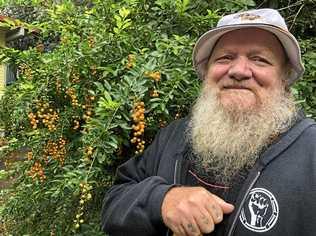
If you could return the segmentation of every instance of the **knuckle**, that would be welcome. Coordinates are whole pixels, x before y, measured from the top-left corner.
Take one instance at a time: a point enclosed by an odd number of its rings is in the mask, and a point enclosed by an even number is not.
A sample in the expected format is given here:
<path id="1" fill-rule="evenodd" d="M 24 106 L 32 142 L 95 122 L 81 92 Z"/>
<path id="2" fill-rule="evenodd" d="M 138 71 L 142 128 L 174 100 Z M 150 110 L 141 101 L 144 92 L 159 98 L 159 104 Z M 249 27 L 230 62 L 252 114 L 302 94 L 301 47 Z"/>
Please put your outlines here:
<path id="1" fill-rule="evenodd" d="M 189 223 L 186 225 L 186 229 L 190 236 L 191 235 L 198 235 L 200 234 L 200 230 L 199 230 L 198 226 L 192 223 Z"/>
<path id="2" fill-rule="evenodd" d="M 173 235 L 174 236 L 180 236 L 184 235 L 182 231 L 181 233 L 181 230 L 177 227 L 176 227 L 172 229 Z"/>
<path id="3" fill-rule="evenodd" d="M 165 214 L 164 220 L 166 224 L 174 224 L 175 219 L 176 219 L 172 213 L 169 212 Z"/>
<path id="4" fill-rule="evenodd" d="M 212 223 L 213 224 L 210 224 L 209 228 L 209 232 L 207 233 L 210 233 L 214 231 L 215 227 L 216 226 Z"/>
<path id="5" fill-rule="evenodd" d="M 163 218 L 164 223 L 168 226 L 176 226 L 180 225 L 181 218 L 181 214 L 178 212 L 174 210 L 171 210 L 167 212 L 166 213 Z"/>
<path id="6" fill-rule="evenodd" d="M 204 233 L 210 233 L 214 231 L 215 227 L 215 225 L 213 223 L 209 225 L 206 232 Z"/>
<path id="7" fill-rule="evenodd" d="M 216 224 L 221 222 L 223 219 L 223 215 L 221 214 L 216 214 L 214 221 Z"/>
<path id="8" fill-rule="evenodd" d="M 202 233 L 207 234 L 213 232 L 215 228 L 214 225 L 213 221 L 212 223 L 206 226 L 201 229 Z"/>
<path id="9" fill-rule="evenodd" d="M 172 213 L 170 212 L 168 212 L 167 214 L 166 212 L 165 219 L 170 222 L 171 221 L 173 221 L 173 217 L 174 218 Z"/>
<path id="10" fill-rule="evenodd" d="M 215 213 L 219 212 L 219 208 L 218 207 L 215 203 L 211 203 L 210 206 L 213 213 Z"/>
<path id="11" fill-rule="evenodd" d="M 194 236 L 198 236 L 202 234 L 201 233 L 199 230 L 195 232 L 191 232 L 190 235 Z"/>
<path id="12" fill-rule="evenodd" d="M 223 213 L 222 211 L 216 204 L 212 203 L 211 206 L 211 210 L 213 218 L 213 219 L 216 224 L 222 221 L 223 219 Z"/>
<path id="13" fill-rule="evenodd" d="M 207 234 L 213 232 L 215 228 L 215 226 L 213 222 L 209 224 L 205 227 L 203 227 L 202 232 L 203 233 Z"/>

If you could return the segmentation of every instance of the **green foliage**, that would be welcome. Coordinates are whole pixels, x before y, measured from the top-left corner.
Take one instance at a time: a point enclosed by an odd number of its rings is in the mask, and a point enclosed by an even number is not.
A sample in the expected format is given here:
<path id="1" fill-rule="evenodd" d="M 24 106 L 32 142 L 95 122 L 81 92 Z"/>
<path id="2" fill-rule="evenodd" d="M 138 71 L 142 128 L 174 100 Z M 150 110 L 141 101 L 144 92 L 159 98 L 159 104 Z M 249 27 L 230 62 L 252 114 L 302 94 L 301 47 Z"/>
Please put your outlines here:
<path id="1" fill-rule="evenodd" d="M 279 0 L 269 0 L 261 1 L 263 0 L 258 0 L 255 2 L 263 8 L 267 7 L 279 9 L 282 15 L 285 16 L 289 30 L 302 38 L 307 39 L 311 37 L 316 37 L 316 32 L 315 24 L 316 14 L 315 10 L 316 8 L 316 0 L 301 0 L 297 1 Z"/>
<path id="2" fill-rule="evenodd" d="M 173 120 L 186 115 L 199 90 L 199 82 L 192 68 L 191 57 L 193 47 L 197 37 L 215 24 L 221 14 L 254 6 L 254 1 L 157 0 L 153 1 L 138 0 L 50 1 L 3 1 L 0 5 L 7 8 L 13 5 L 20 8 L 33 6 L 31 11 L 39 13 L 33 22 L 28 18 L 24 26 L 33 32 L 32 42 L 25 49 L 2 48 L 0 52 L 2 62 L 14 64 L 18 69 L 18 80 L 9 87 L 0 102 L 0 126 L 5 128 L 8 144 L 0 149 L 1 160 L 6 162 L 6 171 L 0 173 L 0 179 L 13 179 L 11 187 L 0 192 L 0 202 L 4 203 L 0 209 L 1 219 L 4 223 L 0 227 L 0 233 L 6 235 L 102 235 L 99 228 L 99 216 L 103 198 L 106 190 L 111 185 L 115 166 L 142 151 L 136 144 L 149 144 L 157 130 Z M 315 97 L 315 40 L 303 40 L 305 65 L 307 70 L 306 79 L 302 80 L 294 89 L 297 95 L 303 101 L 308 113 L 315 116 Z M 144 106 L 143 114 L 137 106 L 143 102 Z M 18 155 L 19 161 L 11 161 L 13 155 Z M 145 122 L 145 130 L 140 133 L 140 127 Z M 16 22 L 12 21 L 9 27 L 17 27 Z"/>
<path id="3" fill-rule="evenodd" d="M 306 111 L 307 115 L 315 118 L 316 116 L 316 60 L 316 38 L 312 38 L 312 39 L 301 41 L 301 43 L 303 50 L 303 58 L 305 69 L 304 79 L 297 82 L 294 88 L 301 104 L 305 111 Z"/>
<path id="4" fill-rule="evenodd" d="M 218 16 L 213 9 L 199 9 L 199 14 L 191 5 L 189 1 L 177 1 L 175 5 L 168 1 L 147 3 L 143 1 L 94 1 L 93 5 L 76 5 L 69 1 L 58 4 L 51 4 L 47 7 L 32 1 L 34 7 L 44 13 L 45 17 L 24 27 L 39 32 L 36 40 L 25 50 L 6 48 L 1 49 L 2 60 L 17 66 L 19 74 L 17 82 L 9 87 L 1 101 L 1 108 L 0 120 L 10 144 L 1 151 L 2 161 L 7 161 L 7 171 L 14 180 L 12 187 L 1 192 L 1 202 L 6 202 L 0 211 L 4 224 L 2 234 L 28 235 L 95 235 L 102 234 L 99 230 L 99 215 L 103 197 L 106 190 L 111 184 L 113 172 L 117 164 L 132 156 L 139 149 L 129 141 L 133 136 L 133 126 L 135 122 L 132 117 L 135 104 L 141 102 L 145 103 L 145 113 L 146 131 L 137 137 L 148 144 L 158 128 L 177 117 L 185 115 L 190 104 L 197 94 L 199 84 L 193 71 L 190 58 L 194 41 L 201 32 L 198 26 L 205 28 L 216 21 Z M 23 149 L 22 160 L 10 163 L 11 154 Z M 49 38 L 57 39 L 47 44 Z M 13 20 L 10 27 L 15 27 Z"/>

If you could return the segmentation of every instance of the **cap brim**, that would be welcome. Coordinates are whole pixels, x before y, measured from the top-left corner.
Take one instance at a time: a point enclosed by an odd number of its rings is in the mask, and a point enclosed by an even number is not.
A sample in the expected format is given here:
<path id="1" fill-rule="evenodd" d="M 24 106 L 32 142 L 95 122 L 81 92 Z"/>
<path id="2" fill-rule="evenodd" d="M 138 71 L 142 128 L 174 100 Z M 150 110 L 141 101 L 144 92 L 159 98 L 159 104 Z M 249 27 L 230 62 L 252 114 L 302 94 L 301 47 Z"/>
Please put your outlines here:
<path id="1" fill-rule="evenodd" d="M 216 43 L 219 38 L 223 35 L 231 31 L 239 29 L 248 28 L 258 28 L 269 31 L 275 35 L 283 46 L 285 51 L 287 54 L 293 69 L 293 72 L 288 80 L 290 85 L 300 77 L 301 77 L 304 72 L 304 67 L 301 60 L 300 54 L 300 48 L 297 41 L 293 35 L 286 31 L 274 26 L 265 24 L 258 24 L 254 23 L 252 24 L 239 24 L 227 26 L 220 27 L 210 30 L 202 35 L 198 40 L 193 50 L 193 64 L 196 71 L 200 79 L 204 79 L 207 69 L 207 65 L 209 58 Z"/>

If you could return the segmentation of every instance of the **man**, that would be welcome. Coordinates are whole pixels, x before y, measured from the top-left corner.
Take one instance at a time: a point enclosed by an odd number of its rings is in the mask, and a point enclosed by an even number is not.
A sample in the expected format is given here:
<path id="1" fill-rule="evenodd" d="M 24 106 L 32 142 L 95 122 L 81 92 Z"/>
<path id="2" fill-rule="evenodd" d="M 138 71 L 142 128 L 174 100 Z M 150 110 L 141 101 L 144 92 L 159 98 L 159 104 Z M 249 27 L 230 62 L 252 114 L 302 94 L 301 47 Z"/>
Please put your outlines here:
<path id="1" fill-rule="evenodd" d="M 189 117 L 172 123 L 160 132 L 141 158 L 132 159 L 118 168 L 116 183 L 106 195 L 102 215 L 103 230 L 111 235 L 199 235 L 207 234 L 214 235 L 316 235 L 316 124 L 310 119 L 306 119 L 297 109 L 289 88 L 303 73 L 304 69 L 302 64 L 299 45 L 293 35 L 289 33 L 284 20 L 276 10 L 268 9 L 260 9 L 224 16 L 219 22 L 217 27 L 205 33 L 198 41 L 193 52 L 193 62 L 199 76 L 203 81 L 202 91 L 194 106 Z"/>

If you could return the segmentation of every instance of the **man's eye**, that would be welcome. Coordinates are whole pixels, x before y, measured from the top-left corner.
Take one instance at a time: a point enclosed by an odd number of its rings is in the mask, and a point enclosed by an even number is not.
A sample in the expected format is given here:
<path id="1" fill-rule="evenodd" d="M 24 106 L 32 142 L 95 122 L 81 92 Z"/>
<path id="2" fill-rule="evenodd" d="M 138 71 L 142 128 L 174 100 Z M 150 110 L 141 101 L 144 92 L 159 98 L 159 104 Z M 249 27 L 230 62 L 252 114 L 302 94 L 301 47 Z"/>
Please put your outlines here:
<path id="1" fill-rule="evenodd" d="M 252 60 L 259 63 L 266 64 L 271 64 L 269 61 L 264 58 L 260 57 L 253 57 Z"/>
<path id="2" fill-rule="evenodd" d="M 224 55 L 226 56 L 222 56 L 216 59 L 217 62 L 222 63 L 231 61 L 233 58 L 233 57 L 229 55 Z"/>

